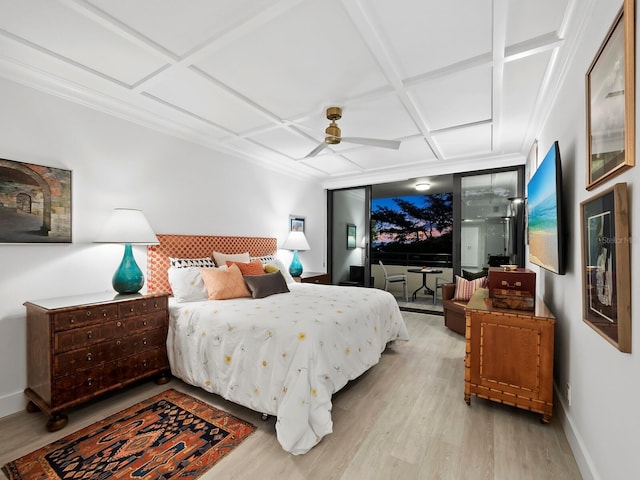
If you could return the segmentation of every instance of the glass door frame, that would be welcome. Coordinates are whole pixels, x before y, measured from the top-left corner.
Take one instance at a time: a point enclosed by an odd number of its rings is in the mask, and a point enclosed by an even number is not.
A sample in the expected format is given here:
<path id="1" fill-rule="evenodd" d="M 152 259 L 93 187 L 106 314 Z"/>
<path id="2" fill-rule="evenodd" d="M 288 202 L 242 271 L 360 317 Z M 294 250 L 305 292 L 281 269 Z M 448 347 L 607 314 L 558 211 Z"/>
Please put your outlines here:
<path id="1" fill-rule="evenodd" d="M 525 169 L 524 165 L 517 165 L 517 166 L 458 173 L 454 174 L 453 185 L 453 192 L 454 196 L 453 205 L 453 269 L 454 275 L 461 275 L 462 219 L 462 178 L 467 177 L 517 171 L 517 176 L 516 197 L 525 198 Z M 520 267 L 524 267 L 525 257 L 525 218 L 524 203 L 522 203 L 520 208 L 516 208 L 514 220 L 516 224 L 514 244 L 515 244 L 515 263 Z"/>
<path id="2" fill-rule="evenodd" d="M 334 193 L 352 190 L 359 190 L 364 189 L 365 193 L 364 208 L 365 227 L 363 233 L 365 243 L 363 264 L 364 268 L 364 287 L 372 287 L 371 280 L 370 251 L 371 211 L 372 185 L 366 185 L 364 186 L 351 187 L 327 190 L 327 270 L 331 277 L 333 284 L 337 284 L 338 280 L 334 274 L 333 255 L 334 245 L 333 247 L 334 229 L 334 208 L 335 204 L 334 197 Z"/>

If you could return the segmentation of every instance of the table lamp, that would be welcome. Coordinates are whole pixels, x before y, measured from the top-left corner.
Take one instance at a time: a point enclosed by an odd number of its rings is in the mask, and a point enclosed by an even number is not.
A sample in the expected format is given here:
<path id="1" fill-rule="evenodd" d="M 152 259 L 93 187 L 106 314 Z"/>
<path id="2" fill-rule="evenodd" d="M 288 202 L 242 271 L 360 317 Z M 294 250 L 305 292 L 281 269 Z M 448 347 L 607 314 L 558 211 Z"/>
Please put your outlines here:
<path id="1" fill-rule="evenodd" d="M 144 283 L 144 276 L 136 262 L 132 252 L 132 245 L 155 245 L 160 243 L 144 215 L 140 210 L 120 208 L 115 208 L 95 243 L 107 243 L 124 244 L 124 256 L 112 279 L 113 288 L 120 294 L 126 294 L 137 293 L 142 287 Z"/>
<path id="2" fill-rule="evenodd" d="M 298 256 L 298 250 L 309 250 L 310 247 L 304 234 L 302 231 L 290 231 L 290 232 L 282 247 L 284 249 L 293 250 L 293 258 L 289 270 L 290 274 L 294 277 L 300 276 L 303 271 L 303 268 Z"/>

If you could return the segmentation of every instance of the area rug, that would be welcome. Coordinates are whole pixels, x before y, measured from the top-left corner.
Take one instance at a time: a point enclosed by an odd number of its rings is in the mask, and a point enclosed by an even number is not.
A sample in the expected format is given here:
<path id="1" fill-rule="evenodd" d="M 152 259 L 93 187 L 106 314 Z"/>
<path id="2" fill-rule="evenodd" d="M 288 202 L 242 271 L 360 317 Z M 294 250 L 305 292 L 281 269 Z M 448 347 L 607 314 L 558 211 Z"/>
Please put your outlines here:
<path id="1" fill-rule="evenodd" d="M 3 466 L 3 471 L 11 480 L 52 479 L 139 479 L 143 480 L 160 479 L 195 479 L 204 473 L 254 431 L 254 426 L 194 398 L 170 388 L 166 391 L 78 431 Z"/>

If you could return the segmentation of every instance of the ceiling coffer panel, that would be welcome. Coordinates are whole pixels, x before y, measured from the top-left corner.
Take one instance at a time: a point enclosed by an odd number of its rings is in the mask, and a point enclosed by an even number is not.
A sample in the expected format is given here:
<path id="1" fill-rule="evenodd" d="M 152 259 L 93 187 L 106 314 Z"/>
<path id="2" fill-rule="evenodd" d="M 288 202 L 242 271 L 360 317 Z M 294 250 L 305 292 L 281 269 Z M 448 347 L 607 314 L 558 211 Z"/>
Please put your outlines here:
<path id="1" fill-rule="evenodd" d="M 365 0 L 191 0 L 185 3 L 174 0 L 0 0 L 0 76 L 133 122 L 246 159 L 258 165 L 328 185 L 348 186 L 367 178 L 406 178 L 427 172 L 449 172 L 522 163 L 544 118 L 542 109 L 556 96 L 557 83 L 545 79 L 556 78 L 572 53 L 574 25 L 587 25 L 584 10 L 568 0 Z M 303 158 L 326 140 L 326 108 L 342 107 L 340 142 L 324 147 L 315 158 Z M 349 143 L 345 137 L 402 141 L 399 150 Z"/>

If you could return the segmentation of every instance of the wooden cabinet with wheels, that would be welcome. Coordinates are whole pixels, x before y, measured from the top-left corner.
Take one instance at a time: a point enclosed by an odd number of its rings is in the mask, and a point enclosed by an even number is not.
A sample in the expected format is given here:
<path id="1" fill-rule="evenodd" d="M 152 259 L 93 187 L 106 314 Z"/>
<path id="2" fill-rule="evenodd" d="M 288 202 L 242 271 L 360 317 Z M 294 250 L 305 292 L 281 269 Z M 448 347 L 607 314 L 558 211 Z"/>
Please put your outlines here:
<path id="1" fill-rule="evenodd" d="M 132 382 L 157 375 L 157 383 L 166 383 L 169 379 L 169 367 L 166 350 L 166 340 L 168 324 L 168 294 L 142 295 L 116 295 L 106 292 L 100 294 L 50 299 L 25 303 L 27 314 L 27 388 L 24 393 L 30 400 L 27 406 L 28 412 L 42 411 L 50 417 L 46 427 L 50 431 L 58 430 L 67 424 L 67 417 L 63 411 L 92 399 L 101 394 L 118 389 Z"/>
<path id="2" fill-rule="evenodd" d="M 543 422 L 548 423 L 552 415 L 553 399 L 553 375 L 554 333 L 555 319 L 540 299 L 537 303 L 535 312 L 491 308 L 490 299 L 486 299 L 488 310 L 466 309 L 466 341 L 464 398 L 468 405 L 472 395 L 539 413 Z"/>

